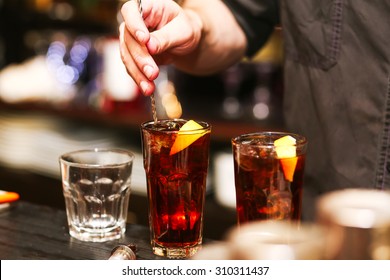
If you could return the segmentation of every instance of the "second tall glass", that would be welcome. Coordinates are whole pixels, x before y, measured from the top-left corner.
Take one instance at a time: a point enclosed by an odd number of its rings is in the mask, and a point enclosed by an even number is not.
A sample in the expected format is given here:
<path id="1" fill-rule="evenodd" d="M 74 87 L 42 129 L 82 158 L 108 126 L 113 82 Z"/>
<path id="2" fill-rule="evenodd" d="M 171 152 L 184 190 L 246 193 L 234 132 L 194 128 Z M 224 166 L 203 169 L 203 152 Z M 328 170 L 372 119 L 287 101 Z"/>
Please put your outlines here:
<path id="1" fill-rule="evenodd" d="M 209 155 L 210 125 L 204 122 L 185 121 L 181 119 L 175 120 L 160 120 L 155 123 L 152 121 L 141 124 L 144 165 L 146 173 L 149 208 L 149 220 L 151 235 L 151 241 L 153 252 L 157 255 L 173 258 L 188 258 L 195 254 L 202 245 L 203 215 Z"/>
<path id="2" fill-rule="evenodd" d="M 302 200 L 302 188 L 307 142 L 306 138 L 300 135 L 280 132 L 258 132 L 260 133 L 245 134 L 232 139 L 234 162 L 237 210 L 238 220 L 238 224 L 256 220 L 300 220 Z"/>

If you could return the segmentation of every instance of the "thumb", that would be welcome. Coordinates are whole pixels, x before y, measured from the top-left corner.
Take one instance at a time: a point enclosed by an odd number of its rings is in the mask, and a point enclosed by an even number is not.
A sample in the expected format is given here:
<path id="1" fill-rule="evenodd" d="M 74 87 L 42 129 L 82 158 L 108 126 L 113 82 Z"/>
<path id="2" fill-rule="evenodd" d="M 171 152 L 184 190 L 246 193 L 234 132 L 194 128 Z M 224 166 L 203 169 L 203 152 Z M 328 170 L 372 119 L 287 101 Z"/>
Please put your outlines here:
<path id="1" fill-rule="evenodd" d="M 185 13 L 183 13 L 168 23 L 162 28 L 154 31 L 150 35 L 150 39 L 146 45 L 151 55 L 163 54 L 164 52 L 168 52 L 175 55 L 184 55 L 189 53 L 193 51 L 198 45 L 200 41 L 202 29 L 202 24 L 200 24 L 200 20 L 194 20 Z"/>

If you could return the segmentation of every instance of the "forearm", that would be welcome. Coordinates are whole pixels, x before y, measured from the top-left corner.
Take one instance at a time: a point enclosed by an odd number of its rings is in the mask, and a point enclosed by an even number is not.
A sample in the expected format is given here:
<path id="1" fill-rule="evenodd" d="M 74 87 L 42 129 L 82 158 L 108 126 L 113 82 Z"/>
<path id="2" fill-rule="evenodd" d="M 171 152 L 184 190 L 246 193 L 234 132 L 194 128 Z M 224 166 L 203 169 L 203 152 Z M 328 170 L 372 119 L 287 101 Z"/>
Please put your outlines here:
<path id="1" fill-rule="evenodd" d="M 177 56 L 173 62 L 177 68 L 189 73 L 201 75 L 214 73 L 227 67 L 238 61 L 244 56 L 246 48 L 246 37 L 230 11 L 221 0 L 185 0 L 182 7 L 195 22 L 200 20 L 201 32 L 202 33 L 198 47 L 190 54 L 185 56 Z"/>

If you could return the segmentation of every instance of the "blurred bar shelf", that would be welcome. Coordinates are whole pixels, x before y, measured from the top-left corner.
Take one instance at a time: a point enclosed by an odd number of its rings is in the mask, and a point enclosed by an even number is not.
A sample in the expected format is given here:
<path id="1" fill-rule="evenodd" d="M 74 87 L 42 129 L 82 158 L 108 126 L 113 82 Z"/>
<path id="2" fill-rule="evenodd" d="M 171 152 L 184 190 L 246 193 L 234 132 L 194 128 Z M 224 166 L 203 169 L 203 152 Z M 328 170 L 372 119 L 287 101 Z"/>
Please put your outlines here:
<path id="1" fill-rule="evenodd" d="M 31 113 L 38 113 L 45 114 L 49 117 L 59 117 L 71 121 L 81 122 L 86 124 L 103 126 L 115 129 L 134 130 L 138 131 L 140 124 L 151 119 L 151 114 L 146 106 L 144 110 L 140 109 L 133 109 L 126 112 L 123 111 L 106 113 L 86 107 L 70 106 L 56 106 L 49 104 L 31 102 L 31 103 L 8 104 L 0 101 L 0 110 L 5 110 L 13 112 L 26 114 Z M 268 130 L 281 129 L 271 124 L 248 122 L 242 121 L 207 119 L 207 115 L 203 117 L 192 115 L 183 117 L 188 119 L 193 118 L 195 119 L 200 118 L 211 123 L 212 127 L 212 141 L 219 143 L 224 143 L 230 145 L 230 139 L 238 135 L 263 130 Z"/>

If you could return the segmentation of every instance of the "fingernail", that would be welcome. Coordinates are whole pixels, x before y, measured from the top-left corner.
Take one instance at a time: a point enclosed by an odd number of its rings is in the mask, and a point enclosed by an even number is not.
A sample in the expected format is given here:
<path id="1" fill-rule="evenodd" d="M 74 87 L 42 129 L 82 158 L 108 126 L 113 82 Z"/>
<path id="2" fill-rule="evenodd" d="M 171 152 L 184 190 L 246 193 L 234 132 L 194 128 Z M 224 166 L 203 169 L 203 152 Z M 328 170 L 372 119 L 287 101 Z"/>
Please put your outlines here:
<path id="1" fill-rule="evenodd" d="M 150 65 L 146 65 L 143 70 L 145 75 L 150 79 L 152 78 L 153 73 L 153 69 Z"/>
<path id="2" fill-rule="evenodd" d="M 148 82 L 144 81 L 141 81 L 140 84 L 141 89 L 145 95 L 146 94 L 148 93 L 149 86 Z"/>
<path id="3" fill-rule="evenodd" d="M 136 31 L 135 35 L 136 35 L 138 41 L 140 42 L 144 42 L 146 38 L 146 36 L 144 32 L 142 31 Z"/>

